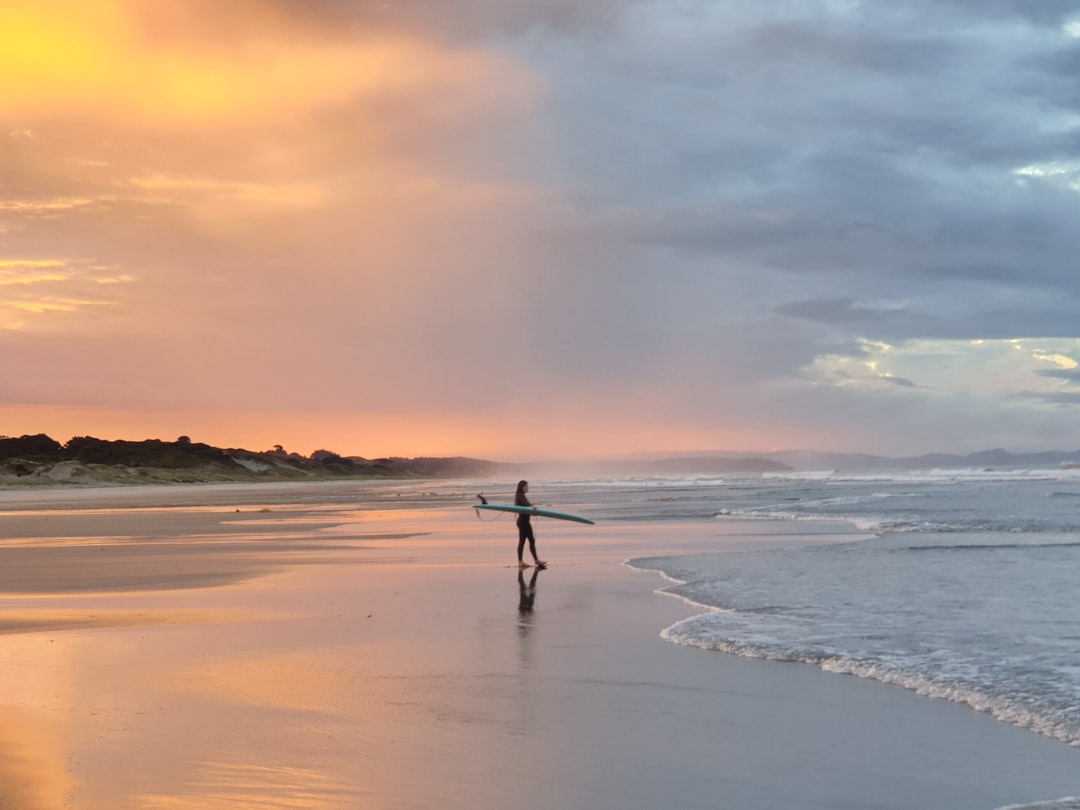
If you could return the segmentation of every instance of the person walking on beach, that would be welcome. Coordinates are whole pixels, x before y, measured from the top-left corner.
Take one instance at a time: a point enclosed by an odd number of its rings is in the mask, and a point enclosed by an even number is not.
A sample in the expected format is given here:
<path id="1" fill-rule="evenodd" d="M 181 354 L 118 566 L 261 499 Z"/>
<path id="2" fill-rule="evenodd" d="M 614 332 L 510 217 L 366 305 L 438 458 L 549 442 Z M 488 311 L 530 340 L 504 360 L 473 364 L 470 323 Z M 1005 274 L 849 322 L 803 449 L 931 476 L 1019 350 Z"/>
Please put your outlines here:
<path id="1" fill-rule="evenodd" d="M 528 540 L 530 552 L 537 567 L 542 567 L 547 564 L 538 558 L 536 551 L 535 538 L 529 513 L 520 513 L 516 521 L 519 533 L 519 538 L 517 552 L 520 567 L 526 567 L 523 557 L 525 541 Z M 528 481 L 520 480 L 517 486 L 514 503 L 518 506 L 533 507 L 526 495 L 528 488 Z"/>

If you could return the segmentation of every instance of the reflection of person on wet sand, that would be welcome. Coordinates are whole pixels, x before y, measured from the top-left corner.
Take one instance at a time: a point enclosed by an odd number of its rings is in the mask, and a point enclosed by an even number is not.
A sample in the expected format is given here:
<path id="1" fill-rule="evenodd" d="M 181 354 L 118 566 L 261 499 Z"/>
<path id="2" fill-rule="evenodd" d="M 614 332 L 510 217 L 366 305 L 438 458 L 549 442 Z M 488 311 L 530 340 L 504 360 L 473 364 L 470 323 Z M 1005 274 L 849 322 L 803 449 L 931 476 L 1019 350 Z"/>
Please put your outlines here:
<path id="1" fill-rule="evenodd" d="M 524 616 L 531 614 L 534 607 L 536 592 L 536 584 L 539 573 L 542 568 L 537 567 L 534 571 L 528 584 L 526 584 L 524 577 L 523 569 L 519 568 L 518 572 L 519 590 L 520 595 L 519 602 L 519 612 Z"/>

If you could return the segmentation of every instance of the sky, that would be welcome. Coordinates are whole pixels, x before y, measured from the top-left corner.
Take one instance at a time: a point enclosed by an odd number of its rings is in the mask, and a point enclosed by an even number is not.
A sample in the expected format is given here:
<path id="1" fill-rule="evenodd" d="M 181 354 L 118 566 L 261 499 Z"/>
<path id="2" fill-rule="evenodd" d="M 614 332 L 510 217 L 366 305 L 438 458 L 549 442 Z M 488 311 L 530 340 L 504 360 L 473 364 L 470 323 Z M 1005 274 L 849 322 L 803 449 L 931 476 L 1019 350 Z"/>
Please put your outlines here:
<path id="1" fill-rule="evenodd" d="M 231 0 L 2 0 L 0 27 L 0 434 L 131 439 L 188 437 L 219 446 L 379 456 L 471 456 L 504 460 L 611 457 L 646 452 L 813 449 L 909 456 L 932 452 L 1080 450 L 1080 6 L 1055 0 L 592 0 Z"/>

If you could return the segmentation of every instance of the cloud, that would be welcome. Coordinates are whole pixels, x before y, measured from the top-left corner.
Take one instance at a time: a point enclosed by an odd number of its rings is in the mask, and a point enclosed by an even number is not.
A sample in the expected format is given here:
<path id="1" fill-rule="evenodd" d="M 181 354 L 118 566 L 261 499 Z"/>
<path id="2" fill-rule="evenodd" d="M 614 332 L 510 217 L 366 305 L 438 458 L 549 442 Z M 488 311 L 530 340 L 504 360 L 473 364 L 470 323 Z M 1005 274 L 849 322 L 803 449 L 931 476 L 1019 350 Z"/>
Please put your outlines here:
<path id="1" fill-rule="evenodd" d="M 387 36 L 350 41 L 302 26 L 303 15 L 287 15 L 268 1 L 240 0 L 223 9 L 220 4 L 139 3 L 128 0 L 98 0 L 92 3 L 63 0 L 49 5 L 13 0 L 0 11 L 0 70 L 14 79 L 4 94 L 0 108 L 6 115 L 43 115 L 62 108 L 66 115 L 128 115 L 152 124 L 206 125 L 233 122 L 278 121 L 339 104 L 437 91 L 452 92 L 497 68 L 496 60 L 487 52 L 439 49 L 419 40 Z"/>
<path id="2" fill-rule="evenodd" d="M 789 317 L 800 318 L 815 321 L 840 324 L 871 321 L 875 314 L 872 310 L 856 308 L 854 299 L 841 299 L 800 301 L 783 304 L 776 309 L 777 314 Z"/>
<path id="3" fill-rule="evenodd" d="M 132 276 L 115 273 L 115 268 L 62 259 L 0 259 L 0 329 L 13 330 L 47 328 L 45 321 L 58 314 L 69 315 L 118 306 L 114 297 L 102 295 L 104 286 L 115 287 L 136 281 Z"/>
<path id="4" fill-rule="evenodd" d="M 8 199 L 0 200 L 0 210 L 34 216 L 39 216 L 74 210 L 95 204 L 95 200 L 88 198 L 61 197 L 35 200 L 19 199 Z"/>
<path id="5" fill-rule="evenodd" d="M 0 314 L 5 403 L 87 415 L 140 425 L 198 413 L 223 425 L 314 423 L 352 431 L 356 446 L 327 436 L 316 444 L 357 453 L 380 432 L 424 441 L 444 448 L 452 435 L 523 454 L 601 452 L 633 440 L 665 449 L 787 444 L 931 450 L 937 442 L 1000 444 L 1003 425 L 1021 442 L 1068 435 L 1076 317 L 1077 133 L 1072 8 L 1055 2 L 665 2 L 393 2 L 319 0 L 60 3 L 9 2 L 0 11 L 0 69 L 21 81 L 0 99 Z M 279 433 L 260 443 L 298 443 Z"/>

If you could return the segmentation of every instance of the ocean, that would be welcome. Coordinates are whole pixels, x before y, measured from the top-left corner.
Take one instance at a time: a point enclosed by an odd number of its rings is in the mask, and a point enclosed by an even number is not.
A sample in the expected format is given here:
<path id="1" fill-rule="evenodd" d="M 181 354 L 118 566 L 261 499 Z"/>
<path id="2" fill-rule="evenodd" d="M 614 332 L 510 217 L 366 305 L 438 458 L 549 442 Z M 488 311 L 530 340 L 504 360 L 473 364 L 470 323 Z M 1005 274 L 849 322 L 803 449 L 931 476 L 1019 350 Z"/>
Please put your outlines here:
<path id="1" fill-rule="evenodd" d="M 840 543 L 638 558 L 626 561 L 631 567 L 659 572 L 669 582 L 660 592 L 685 600 L 702 611 L 663 630 L 662 636 L 674 643 L 751 657 L 795 662 L 908 688 L 926 696 L 952 701 L 1073 746 L 1080 746 L 1080 470 L 976 470 L 972 469 L 857 475 L 830 472 L 596 482 L 564 482 L 561 486 L 606 520 L 796 521 L 805 525 L 840 521 L 867 534 Z M 1080 800 L 1070 799 L 1038 807 L 1079 808 Z"/>

